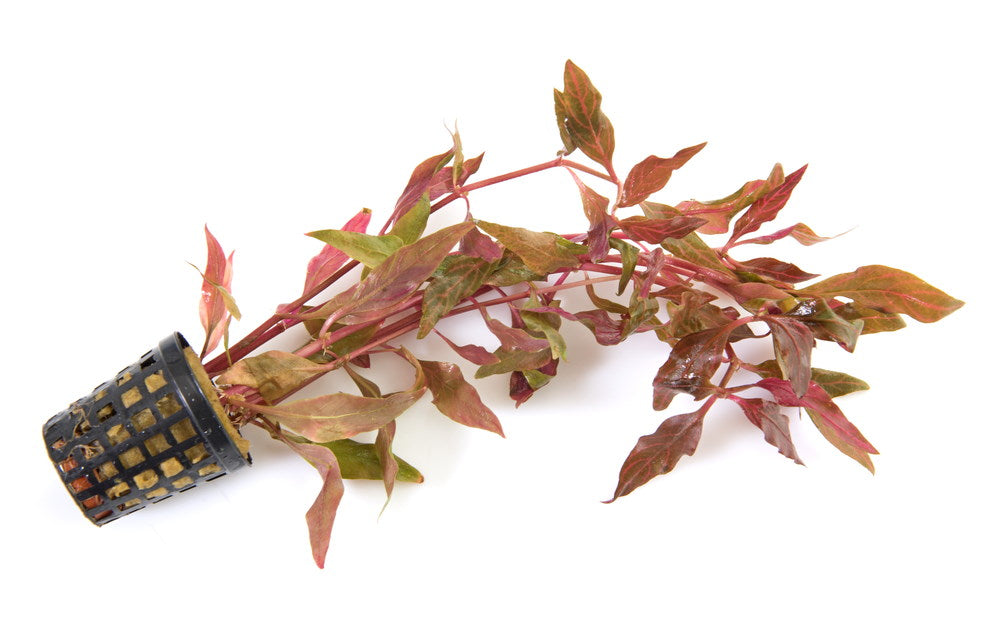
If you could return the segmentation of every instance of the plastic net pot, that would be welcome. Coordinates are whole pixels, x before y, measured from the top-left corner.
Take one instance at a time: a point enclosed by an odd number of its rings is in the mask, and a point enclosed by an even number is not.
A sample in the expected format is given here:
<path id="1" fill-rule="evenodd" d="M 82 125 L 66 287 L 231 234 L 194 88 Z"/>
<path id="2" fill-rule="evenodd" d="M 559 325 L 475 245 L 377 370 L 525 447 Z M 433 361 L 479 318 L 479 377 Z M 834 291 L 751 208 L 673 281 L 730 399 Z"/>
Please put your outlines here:
<path id="1" fill-rule="evenodd" d="M 68 491 L 86 516 L 99 526 L 250 464 L 248 444 L 230 423 L 200 362 L 182 335 L 176 333 L 162 340 L 154 349 L 44 424 L 43 435 L 48 453 Z"/>

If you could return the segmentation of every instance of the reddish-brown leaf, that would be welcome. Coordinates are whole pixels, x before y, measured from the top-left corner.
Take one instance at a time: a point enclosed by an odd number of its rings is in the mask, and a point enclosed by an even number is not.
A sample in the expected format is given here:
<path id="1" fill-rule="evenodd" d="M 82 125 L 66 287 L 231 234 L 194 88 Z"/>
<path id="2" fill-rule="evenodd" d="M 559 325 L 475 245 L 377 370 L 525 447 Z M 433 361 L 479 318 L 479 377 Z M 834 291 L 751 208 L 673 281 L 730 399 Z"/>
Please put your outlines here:
<path id="1" fill-rule="evenodd" d="M 760 228 L 761 225 L 774 219 L 790 198 L 792 192 L 803 176 L 807 166 L 803 167 L 788 175 L 781 184 L 761 197 L 753 203 L 747 213 L 740 217 L 734 226 L 732 235 L 728 245 L 731 246 L 741 237 Z"/>
<path id="2" fill-rule="evenodd" d="M 503 436 L 501 424 L 496 416 L 482 401 L 476 389 L 465 380 L 459 367 L 453 363 L 421 360 L 420 364 L 424 372 L 432 397 L 432 402 L 442 414 L 460 424 L 486 430 Z"/>
<path id="3" fill-rule="evenodd" d="M 668 219 L 652 219 L 642 216 L 635 216 L 620 220 L 619 225 L 630 238 L 658 245 L 668 238 L 680 239 L 695 231 L 706 222 L 702 218 L 679 215 Z"/>
<path id="4" fill-rule="evenodd" d="M 858 306 L 874 308 L 889 312 L 904 314 L 924 323 L 937 321 L 960 308 L 964 303 L 925 282 L 913 274 L 887 266 L 872 265 L 861 267 L 850 273 L 836 275 L 802 289 L 806 294 L 827 297 L 848 297 Z"/>
<path id="5" fill-rule="evenodd" d="M 618 484 L 613 497 L 608 503 L 628 494 L 657 476 L 671 471 L 683 455 L 693 455 L 700 440 L 703 422 L 703 414 L 695 412 L 671 417 L 662 422 L 654 433 L 640 437 L 621 467 Z"/>
<path id="6" fill-rule="evenodd" d="M 424 338 L 439 320 L 450 311 L 459 301 L 476 292 L 492 269 L 492 264 L 480 258 L 466 256 L 459 254 L 446 257 L 425 290 L 422 302 L 422 311 L 417 338 Z"/>
<path id="7" fill-rule="evenodd" d="M 795 284 L 815 278 L 820 275 L 806 272 L 793 264 L 768 257 L 762 257 L 738 262 L 739 269 L 789 284 Z"/>
<path id="8" fill-rule="evenodd" d="M 667 361 L 660 368 L 653 380 L 653 406 L 655 410 L 662 410 L 668 407 L 674 397 L 680 393 L 690 394 L 697 399 L 703 398 L 709 394 L 711 387 L 710 380 L 722 361 L 724 350 L 732 333 L 743 321 L 739 320 L 719 327 L 687 335 L 674 346 Z"/>
<path id="9" fill-rule="evenodd" d="M 596 309 L 575 313 L 576 320 L 585 326 L 593 333 L 598 344 L 608 346 L 620 343 L 623 339 L 623 322 L 620 320 L 613 320 L 605 310 Z"/>
<path id="10" fill-rule="evenodd" d="M 396 479 L 399 472 L 399 465 L 392 451 L 392 445 L 396 430 L 396 421 L 392 421 L 379 428 L 374 445 L 382 471 L 382 478 L 387 497 L 386 506 L 391 497 Z"/>
<path id="11" fill-rule="evenodd" d="M 763 432 L 765 441 L 775 446 L 781 454 L 792 460 L 797 464 L 804 465 L 797 453 L 790 436 L 788 416 L 782 413 L 780 406 L 774 402 L 757 398 L 748 399 L 735 396 L 729 396 L 740 406 L 747 418 Z"/>
<path id="12" fill-rule="evenodd" d="M 814 342 L 813 335 L 807 326 L 795 320 L 777 316 L 766 316 L 762 319 L 767 323 L 771 330 L 776 359 L 785 379 L 789 381 L 794 392 L 800 397 L 808 391 L 811 375 L 811 354 Z"/>
<path id="13" fill-rule="evenodd" d="M 836 342 L 847 351 L 853 352 L 864 326 L 862 321 L 845 319 L 832 309 L 824 299 L 809 299 L 800 301 L 795 307 L 786 313 L 788 317 L 793 317 L 805 324 L 818 339 Z"/>
<path id="14" fill-rule="evenodd" d="M 817 382 L 810 381 L 808 391 L 801 398 L 796 394 L 789 381 L 772 378 L 767 378 L 757 382 L 756 385 L 769 391 L 777 402 L 783 406 L 802 407 L 814 412 L 824 424 L 825 428 L 844 444 L 869 454 L 878 454 L 877 450 L 865 438 L 861 433 L 844 415 L 825 390 Z"/>
<path id="15" fill-rule="evenodd" d="M 318 287 L 344 265 L 349 258 L 344 252 L 326 243 L 319 254 L 309 261 L 303 290 L 303 294 L 309 293 Z M 370 221 L 371 211 L 365 208 L 345 223 L 341 230 L 361 233 L 365 232 Z"/>
<path id="16" fill-rule="evenodd" d="M 458 354 L 473 364 L 482 365 L 493 364 L 499 361 L 498 357 L 481 346 L 472 344 L 461 346 L 457 345 L 440 332 L 435 329 L 435 333 L 443 340 Z"/>
<path id="17" fill-rule="evenodd" d="M 608 213 L 609 199 L 602 196 L 582 182 L 578 176 L 571 170 L 567 169 L 577 185 L 581 196 L 584 212 L 589 222 L 589 227 L 587 235 L 587 246 L 590 252 L 590 257 L 593 262 L 601 262 L 609 251 L 609 233 L 614 224 Z"/>
<path id="18" fill-rule="evenodd" d="M 326 447 L 305 442 L 297 442 L 288 438 L 281 439 L 313 466 L 319 473 L 324 483 L 315 501 L 306 514 L 306 518 L 314 560 L 319 568 L 324 568 L 326 555 L 330 544 L 332 528 L 340 502 L 344 492 L 344 487 L 338 463 L 332 451 Z"/>
<path id="19" fill-rule="evenodd" d="M 568 60 L 565 65 L 564 78 L 564 92 L 554 90 L 555 108 L 560 134 L 567 154 L 578 147 L 585 155 L 604 166 L 609 173 L 613 172 L 612 160 L 615 144 L 613 127 L 601 108 L 602 97 L 583 70 Z"/>
<path id="20" fill-rule="evenodd" d="M 685 148 L 677 152 L 673 157 L 663 158 L 651 155 L 633 167 L 626 179 L 623 186 L 624 191 L 620 206 L 625 207 L 634 205 L 646 200 L 649 196 L 663 188 L 669 180 L 673 172 L 683 166 L 695 155 L 705 147 L 706 142 L 698 145 Z"/>

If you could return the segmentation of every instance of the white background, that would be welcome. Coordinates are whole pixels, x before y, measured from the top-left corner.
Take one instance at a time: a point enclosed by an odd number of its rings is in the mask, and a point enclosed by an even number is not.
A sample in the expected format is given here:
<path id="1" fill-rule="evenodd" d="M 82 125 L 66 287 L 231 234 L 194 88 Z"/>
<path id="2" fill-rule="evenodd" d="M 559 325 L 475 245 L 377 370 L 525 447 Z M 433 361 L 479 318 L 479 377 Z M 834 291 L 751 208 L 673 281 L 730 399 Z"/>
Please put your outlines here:
<path id="1" fill-rule="evenodd" d="M 995 314 L 998 301 L 990 266 L 997 217 L 996 40 L 986 2 L 908 3 L 430 2 L 342 6 L 301 2 L 5 3 L 0 11 L 0 207 L 2 211 L 4 438 L 3 612 L 30 610 L 68 623 L 298 620 L 437 623 L 774 621 L 887 623 L 916 619 L 969 623 L 993 621 L 997 581 Z M 320 484 L 314 471 L 297 457 L 253 432 L 255 466 L 98 530 L 83 519 L 55 477 L 40 440 L 42 423 L 176 329 L 200 343 L 197 301 L 200 278 L 184 261 L 204 264 L 203 223 L 237 254 L 234 292 L 244 313 L 238 336 L 299 293 L 305 264 L 318 245 L 300 233 L 339 226 L 364 205 L 382 222 L 416 163 L 449 147 L 445 125 L 458 121 L 469 156 L 487 150 L 481 175 L 490 176 L 550 159 L 559 147 L 550 89 L 560 86 L 566 57 L 583 66 L 604 95 L 604 109 L 617 129 L 617 169 L 706 140 L 710 143 L 657 198 L 668 203 L 722 197 L 781 161 L 789 172 L 807 161 L 811 167 L 777 226 L 805 221 L 821 234 L 851 233 L 820 246 L 775 245 L 765 251 L 826 275 L 877 263 L 905 268 L 969 303 L 941 324 L 864 337 L 853 356 L 821 344 L 814 363 L 869 380 L 874 390 L 844 399 L 844 409 L 880 450 L 875 478 L 829 446 L 809 424 L 793 418 L 793 435 L 808 469 L 782 458 L 731 405 L 712 410 L 697 455 L 614 505 L 605 505 L 627 451 L 666 416 L 650 409 L 650 379 L 667 354 L 651 335 L 599 349 L 585 329 L 566 327 L 571 352 L 556 381 L 515 412 L 500 376 L 477 385 L 503 421 L 508 439 L 460 428 L 423 401 L 400 420 L 396 451 L 424 471 L 424 485 L 400 485 L 382 518 L 382 485 L 350 483 L 338 517 L 326 571 L 313 567 L 303 517 Z M 566 173 L 555 171 L 472 196 L 475 215 L 492 221 L 566 232 L 585 228 L 577 194 Z M 409 373 L 393 367 L 378 376 L 387 391 L 409 385 Z M 438 342 L 407 342 L 418 355 L 449 358 Z M 474 325 L 448 324 L 457 339 L 483 337 Z M 462 216 L 457 205 L 434 221 L 440 226 Z"/>

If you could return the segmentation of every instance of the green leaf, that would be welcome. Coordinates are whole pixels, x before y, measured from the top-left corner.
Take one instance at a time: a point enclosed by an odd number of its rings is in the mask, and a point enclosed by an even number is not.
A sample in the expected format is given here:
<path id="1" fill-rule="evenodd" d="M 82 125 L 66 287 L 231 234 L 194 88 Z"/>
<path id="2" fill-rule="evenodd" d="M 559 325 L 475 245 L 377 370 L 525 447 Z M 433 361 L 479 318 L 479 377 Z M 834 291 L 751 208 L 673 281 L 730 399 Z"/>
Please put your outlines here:
<path id="1" fill-rule="evenodd" d="M 846 373 L 813 367 L 811 371 L 811 380 L 816 383 L 832 398 L 870 389 L 869 385 L 863 381 Z M 780 378 L 782 374 L 776 360 L 769 360 L 756 365 L 749 366 L 750 369 L 764 377 Z"/>
<path id="2" fill-rule="evenodd" d="M 818 339 L 836 342 L 848 352 L 853 352 L 864 326 L 863 322 L 859 320 L 847 320 L 841 317 L 822 299 L 812 299 L 802 301 L 785 314 L 795 318 L 808 326 Z"/>
<path id="3" fill-rule="evenodd" d="M 357 232 L 338 230 L 322 230 L 309 233 L 307 234 L 343 252 L 355 260 L 370 268 L 377 267 L 389 256 L 403 246 L 403 240 L 397 236 L 392 234 L 378 236 Z"/>
<path id="4" fill-rule="evenodd" d="M 551 360 L 551 351 L 547 344 L 543 349 L 531 351 L 520 349 L 500 348 L 493 353 L 498 358 L 497 362 L 480 366 L 474 377 L 478 379 L 498 374 L 537 369 L 543 366 Z"/>
<path id="5" fill-rule="evenodd" d="M 585 155 L 604 166 L 609 173 L 613 171 L 612 160 L 615 144 L 613 127 L 601 108 L 602 96 L 583 71 L 569 60 L 565 64 L 563 92 L 554 91 L 555 109 L 560 133 L 567 155 L 578 147 Z"/>
<path id="6" fill-rule="evenodd" d="M 848 321 L 860 321 L 864 325 L 861 334 L 868 334 L 899 330 L 906 326 L 905 322 L 899 314 L 881 311 L 876 309 L 857 305 L 853 303 L 847 303 L 835 309 L 837 315 Z"/>
<path id="7" fill-rule="evenodd" d="M 438 267 L 451 250 L 467 232 L 475 226 L 470 222 L 463 222 L 439 230 L 409 245 L 403 246 L 375 268 L 367 278 L 321 307 L 304 314 L 304 318 L 327 318 L 334 314 L 334 319 L 340 319 L 349 315 L 357 322 L 383 317 L 394 311 L 393 307 L 403 304 Z"/>
<path id="8" fill-rule="evenodd" d="M 419 239 L 425 230 L 430 213 L 430 200 L 428 194 L 424 193 L 414 206 L 400 216 L 391 229 L 389 234 L 398 237 L 404 245 L 412 244 Z"/>
<path id="9" fill-rule="evenodd" d="M 215 382 L 221 385 L 242 385 L 257 389 L 263 398 L 270 402 L 274 402 L 294 391 L 314 377 L 323 373 L 325 368 L 305 358 L 286 352 L 272 350 L 260 355 L 244 358 L 238 361 L 222 374 Z"/>
<path id="10" fill-rule="evenodd" d="M 449 312 L 460 301 L 476 292 L 493 269 L 493 265 L 482 259 L 461 255 L 453 255 L 445 258 L 425 289 L 422 304 L 422 311 L 417 338 L 424 338 L 433 328 L 440 318 Z"/>
<path id="11" fill-rule="evenodd" d="M 618 484 L 613 497 L 608 503 L 628 494 L 657 476 L 671 471 L 683 455 L 693 455 L 700 440 L 704 416 L 695 412 L 671 417 L 662 422 L 654 433 L 640 437 L 621 467 Z"/>
<path id="12" fill-rule="evenodd" d="M 624 241 L 612 237 L 609 241 L 610 246 L 618 251 L 621 255 L 622 271 L 618 286 L 617 294 L 621 295 L 624 291 L 634 273 L 637 264 L 639 252 L 638 248 Z"/>
<path id="13" fill-rule="evenodd" d="M 808 295 L 827 297 L 846 297 L 852 299 L 856 305 L 878 309 L 889 312 L 904 314 L 924 323 L 937 321 L 960 308 L 964 303 L 925 282 L 913 274 L 894 268 L 878 265 L 862 266 L 851 273 L 840 274 L 801 289 Z"/>
<path id="14" fill-rule="evenodd" d="M 452 363 L 433 361 L 420 361 L 427 383 L 432 395 L 432 402 L 440 412 L 457 423 L 470 427 L 483 429 L 503 436 L 503 430 L 497 417 L 482 401 L 477 391 L 465 380 L 459 367 Z"/>
<path id="15" fill-rule="evenodd" d="M 536 232 L 521 228 L 505 226 L 483 221 L 476 221 L 477 225 L 522 259 L 524 263 L 532 272 L 545 276 L 558 269 L 578 267 L 580 263 L 578 256 L 588 251 L 586 246 L 575 244 L 558 235 L 547 232 Z"/>
<path id="16" fill-rule="evenodd" d="M 491 274 L 484 280 L 485 284 L 502 287 L 511 286 L 533 281 L 546 280 L 546 275 L 539 274 L 530 269 L 519 256 L 509 250 L 505 250 L 502 257 Z"/>
<path id="17" fill-rule="evenodd" d="M 521 309 L 520 315 L 527 329 L 534 332 L 540 333 L 546 337 L 550 347 L 552 358 L 562 359 L 566 359 L 566 345 L 565 341 L 559 332 L 556 326 L 552 324 L 548 314 Z"/>
<path id="18" fill-rule="evenodd" d="M 736 277 L 729 268 L 722 263 L 717 252 L 706 244 L 697 233 L 693 232 L 679 239 L 667 239 L 660 245 L 678 258 L 682 259 L 714 272 L 724 279 L 736 281 Z"/>
<path id="19" fill-rule="evenodd" d="M 333 452 L 336 457 L 344 479 L 383 480 L 383 472 L 382 465 L 374 444 L 357 442 L 351 439 L 344 439 L 321 444 Z M 395 478 L 399 481 L 414 483 L 422 483 L 424 479 L 423 475 L 409 463 L 394 454 L 393 458 L 399 468 Z M 295 437 L 303 442 L 307 442 L 305 438 Z"/>

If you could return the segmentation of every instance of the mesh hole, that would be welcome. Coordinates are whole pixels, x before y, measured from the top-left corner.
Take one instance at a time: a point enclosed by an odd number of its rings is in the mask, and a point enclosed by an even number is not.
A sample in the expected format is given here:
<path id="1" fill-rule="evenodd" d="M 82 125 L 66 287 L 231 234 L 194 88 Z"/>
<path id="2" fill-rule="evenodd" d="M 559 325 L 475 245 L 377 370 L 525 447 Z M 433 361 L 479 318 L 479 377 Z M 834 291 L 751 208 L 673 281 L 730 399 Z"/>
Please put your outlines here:
<path id="1" fill-rule="evenodd" d="M 153 393 L 161 388 L 165 387 L 167 383 L 161 372 L 156 372 L 146 377 L 144 382 L 148 392 Z"/>
<path id="2" fill-rule="evenodd" d="M 85 418 L 87 417 L 81 415 L 73 430 L 73 436 L 74 438 L 83 436 L 89 432 L 92 428 L 91 423 Z"/>
<path id="3" fill-rule="evenodd" d="M 129 500 L 124 503 L 119 505 L 118 508 L 120 511 L 124 511 L 141 503 L 141 499 L 135 498 L 130 500 Z"/>
<path id="4" fill-rule="evenodd" d="M 160 469 L 165 477 L 169 478 L 182 472 L 183 470 L 183 466 L 177 458 L 170 458 L 160 464 Z"/>
<path id="5" fill-rule="evenodd" d="M 106 480 L 118 474 L 118 471 L 113 462 L 109 461 L 102 464 L 99 468 L 99 472 L 103 480 Z"/>
<path id="6" fill-rule="evenodd" d="M 155 363 L 155 359 L 151 353 L 147 353 L 140 365 L 143 369 L 151 367 Z"/>
<path id="7" fill-rule="evenodd" d="M 102 388 L 96 392 L 94 396 L 94 401 L 99 401 L 105 397 L 106 397 L 108 392 L 106 388 Z"/>
<path id="8" fill-rule="evenodd" d="M 193 466 L 208 457 L 208 454 L 203 444 L 200 443 L 188 449 L 184 452 Z"/>
<path id="9" fill-rule="evenodd" d="M 84 458 L 89 460 L 103 453 L 105 449 L 97 440 L 77 446 L 81 449 Z"/>
<path id="10" fill-rule="evenodd" d="M 96 507 L 103 503 L 103 498 L 99 495 L 93 495 L 82 502 L 84 507 L 87 509 L 91 509 Z"/>
<path id="11" fill-rule="evenodd" d="M 171 426 L 170 431 L 176 443 L 180 443 L 195 436 L 196 432 L 190 420 L 185 418 L 185 419 Z"/>
<path id="12" fill-rule="evenodd" d="M 118 386 L 122 386 L 128 382 L 132 379 L 131 373 L 126 371 L 122 373 L 122 375 L 118 378 L 117 383 Z"/>
<path id="13" fill-rule="evenodd" d="M 168 494 L 168 489 L 164 487 L 161 487 L 157 489 L 146 494 L 146 499 L 154 499 Z"/>
<path id="14" fill-rule="evenodd" d="M 70 483 L 70 487 L 75 493 L 79 493 L 86 490 L 93 485 L 85 475 L 74 480 Z"/>
<path id="15" fill-rule="evenodd" d="M 133 387 L 126 391 L 121 395 L 121 399 L 124 406 L 128 408 L 142 400 L 142 395 L 138 388 Z"/>
<path id="16" fill-rule="evenodd" d="M 183 477 L 176 480 L 171 484 L 177 489 L 181 489 L 192 484 L 194 480 L 188 476 Z"/>
<path id="17" fill-rule="evenodd" d="M 218 464 L 213 463 L 203 467 L 198 470 L 199 475 L 202 476 L 210 475 L 222 471 Z"/>
<path id="18" fill-rule="evenodd" d="M 142 490 L 147 490 L 156 484 L 159 480 L 159 476 L 153 469 L 147 469 L 134 477 L 133 480 L 138 487 Z"/>
<path id="19" fill-rule="evenodd" d="M 145 445 L 151 456 L 155 456 L 168 450 L 172 447 L 168 442 L 164 434 L 158 434 L 145 441 Z"/>
<path id="20" fill-rule="evenodd" d="M 68 472 L 73 469 L 79 466 L 75 458 L 70 457 L 60 463 L 59 466 L 60 470 L 64 472 Z"/>
<path id="21" fill-rule="evenodd" d="M 131 416 L 131 420 L 136 430 L 138 431 L 146 429 L 154 425 L 156 421 L 155 417 L 151 409 L 147 408 Z"/>
<path id="22" fill-rule="evenodd" d="M 64 447 L 66 443 L 64 439 L 63 438 L 59 438 L 51 444 L 51 448 L 57 450 L 58 450 Z"/>
<path id="23" fill-rule="evenodd" d="M 101 520 L 111 515 L 112 514 L 112 510 L 108 509 L 110 510 L 105 510 L 95 515 L 94 518 L 96 520 Z"/>
<path id="24" fill-rule="evenodd" d="M 141 451 L 138 447 L 133 447 L 120 454 L 118 458 L 122 466 L 126 469 L 128 469 L 139 464 L 145 460 L 145 458 Z"/>
<path id="25" fill-rule="evenodd" d="M 116 445 L 126 440 L 131 436 L 127 429 L 122 424 L 117 424 L 107 429 L 107 436 L 109 441 L 112 445 Z"/>
<path id="26" fill-rule="evenodd" d="M 128 483 L 120 482 L 105 491 L 109 499 L 113 500 L 131 493 L 131 488 Z"/>
<path id="27" fill-rule="evenodd" d="M 108 419 L 116 415 L 116 412 L 112 404 L 107 404 L 98 410 L 98 417 L 100 422 L 103 422 Z"/>
<path id="28" fill-rule="evenodd" d="M 157 408 L 162 416 L 166 418 L 176 413 L 181 410 L 181 407 L 172 393 L 170 393 L 156 401 Z"/>

